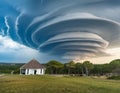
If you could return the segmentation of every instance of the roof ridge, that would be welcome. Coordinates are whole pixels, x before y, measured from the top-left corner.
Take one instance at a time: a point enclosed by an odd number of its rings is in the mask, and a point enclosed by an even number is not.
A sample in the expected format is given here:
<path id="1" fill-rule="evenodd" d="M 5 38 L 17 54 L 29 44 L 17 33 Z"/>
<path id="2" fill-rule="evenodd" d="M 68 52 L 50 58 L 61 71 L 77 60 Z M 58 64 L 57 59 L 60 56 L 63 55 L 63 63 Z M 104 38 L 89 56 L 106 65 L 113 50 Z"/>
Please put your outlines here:
<path id="1" fill-rule="evenodd" d="M 27 63 L 22 66 L 21 68 L 25 69 L 26 68 L 45 68 L 42 64 L 38 63 L 40 62 L 35 59 L 33 59 L 31 60 Z"/>

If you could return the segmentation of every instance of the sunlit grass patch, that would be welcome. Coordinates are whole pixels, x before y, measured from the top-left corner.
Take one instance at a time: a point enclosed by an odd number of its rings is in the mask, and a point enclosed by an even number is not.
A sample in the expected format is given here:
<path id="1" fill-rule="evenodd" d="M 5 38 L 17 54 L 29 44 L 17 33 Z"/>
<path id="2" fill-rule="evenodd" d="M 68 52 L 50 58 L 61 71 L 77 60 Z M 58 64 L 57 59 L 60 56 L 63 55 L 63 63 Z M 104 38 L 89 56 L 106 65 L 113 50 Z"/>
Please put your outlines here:
<path id="1" fill-rule="evenodd" d="M 30 75 L 32 76 L 18 75 L 5 75 L 4 77 L 0 78 L 0 93 L 97 93 L 118 93 L 120 90 L 120 81 L 115 81 L 104 79 L 99 78 L 83 77 L 59 77 L 46 75 L 42 76 L 36 76 Z"/>

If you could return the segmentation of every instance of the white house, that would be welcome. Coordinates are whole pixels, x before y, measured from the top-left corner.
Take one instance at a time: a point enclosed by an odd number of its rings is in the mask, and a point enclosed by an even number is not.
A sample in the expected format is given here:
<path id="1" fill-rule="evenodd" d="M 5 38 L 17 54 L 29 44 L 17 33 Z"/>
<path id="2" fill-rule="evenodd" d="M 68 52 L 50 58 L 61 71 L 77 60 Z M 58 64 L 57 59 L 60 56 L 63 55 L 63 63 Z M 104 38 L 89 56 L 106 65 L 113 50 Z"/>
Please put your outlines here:
<path id="1" fill-rule="evenodd" d="M 44 75 L 45 73 L 45 67 L 38 62 L 38 61 L 34 59 L 32 60 L 26 64 L 21 67 L 20 68 L 20 74 L 27 75 Z"/>

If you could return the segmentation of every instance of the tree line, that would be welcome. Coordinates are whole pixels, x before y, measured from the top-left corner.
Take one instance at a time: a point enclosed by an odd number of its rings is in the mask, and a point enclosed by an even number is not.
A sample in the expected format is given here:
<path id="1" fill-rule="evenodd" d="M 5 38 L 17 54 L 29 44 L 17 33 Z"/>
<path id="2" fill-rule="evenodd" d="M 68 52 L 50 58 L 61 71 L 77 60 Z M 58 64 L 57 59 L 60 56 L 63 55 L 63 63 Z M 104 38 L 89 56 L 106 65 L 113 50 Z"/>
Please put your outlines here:
<path id="1" fill-rule="evenodd" d="M 20 70 L 19 72 L 19 68 L 24 64 L 22 63 L 0 63 L 0 74 L 4 73 L 11 74 L 11 72 L 15 71 L 14 72 L 14 74 L 19 74 Z"/>
<path id="2" fill-rule="evenodd" d="M 109 74 L 120 75 L 120 59 L 116 59 L 110 62 L 111 63 L 103 64 L 93 64 L 93 63 L 89 61 L 85 61 L 82 63 L 76 63 L 73 61 L 67 62 L 69 63 L 64 63 L 64 64 L 58 61 L 54 60 L 52 60 L 45 64 L 46 68 L 46 73 L 49 74 L 63 74 L 78 75 L 82 75 L 80 76 L 86 75 L 84 76 L 93 75 L 98 75 L 96 76 L 101 75 L 105 75 Z"/>
<path id="3" fill-rule="evenodd" d="M 93 63 L 89 61 L 85 61 L 82 63 L 76 63 L 73 61 L 67 62 L 69 63 L 64 63 L 54 60 L 52 60 L 44 64 L 43 64 L 46 68 L 46 74 L 62 74 L 77 75 L 83 76 L 86 75 L 84 76 L 95 75 L 99 76 L 101 75 L 105 75 L 109 74 L 120 75 L 120 59 L 116 59 L 110 62 L 111 63 L 103 64 L 93 64 Z M 19 72 L 19 69 L 23 64 L 24 63 L 20 64 L 12 64 L 8 63 L 10 64 L 0 64 L 0 73 L 8 73 L 10 74 L 13 70 L 14 72 L 14 74 L 19 74 L 20 70 Z"/>

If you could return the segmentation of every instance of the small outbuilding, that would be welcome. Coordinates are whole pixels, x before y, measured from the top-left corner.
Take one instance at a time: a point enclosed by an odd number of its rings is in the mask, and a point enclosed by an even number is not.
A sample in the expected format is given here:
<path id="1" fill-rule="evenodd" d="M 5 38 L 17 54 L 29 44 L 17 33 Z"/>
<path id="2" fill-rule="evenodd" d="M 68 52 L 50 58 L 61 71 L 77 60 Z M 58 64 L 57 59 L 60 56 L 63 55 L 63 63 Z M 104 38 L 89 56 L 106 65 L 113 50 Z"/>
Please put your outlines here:
<path id="1" fill-rule="evenodd" d="M 44 75 L 45 74 L 45 70 L 46 68 L 36 60 L 34 59 L 33 59 L 21 67 L 20 68 L 20 74 L 23 75 L 21 74 L 26 75 Z"/>

